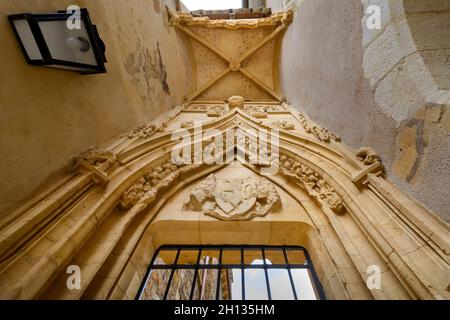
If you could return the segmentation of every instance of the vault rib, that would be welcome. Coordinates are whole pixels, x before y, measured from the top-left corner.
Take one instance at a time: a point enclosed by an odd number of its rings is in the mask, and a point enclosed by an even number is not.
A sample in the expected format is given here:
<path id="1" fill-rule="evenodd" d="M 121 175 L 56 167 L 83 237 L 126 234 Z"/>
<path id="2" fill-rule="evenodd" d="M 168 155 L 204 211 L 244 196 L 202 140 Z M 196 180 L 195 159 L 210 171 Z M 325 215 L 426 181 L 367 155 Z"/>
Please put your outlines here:
<path id="1" fill-rule="evenodd" d="M 249 72 L 242 68 L 240 68 L 239 71 L 246 77 L 256 85 L 266 92 L 271 96 L 276 99 L 276 100 L 281 102 L 283 100 L 282 99 L 275 91 L 259 80 Z"/>
<path id="2" fill-rule="evenodd" d="M 263 39 L 256 45 L 250 49 L 238 59 L 238 62 L 241 63 L 245 60 L 249 58 L 251 56 L 266 44 L 277 36 L 283 31 L 285 30 L 286 26 L 282 24 L 268 36 Z"/>
<path id="3" fill-rule="evenodd" d="M 192 96 L 191 100 L 195 99 L 216 83 L 231 71 L 231 69 L 229 68 L 223 71 L 223 72 L 213 79 L 211 80 L 200 89 Z"/>
<path id="4" fill-rule="evenodd" d="M 202 38 L 201 36 L 185 27 L 180 25 L 175 25 L 176 28 L 185 33 L 193 39 L 200 43 L 201 44 L 205 47 L 210 50 L 229 63 L 231 60 L 227 55 L 218 48 L 212 44 L 208 41 Z"/>

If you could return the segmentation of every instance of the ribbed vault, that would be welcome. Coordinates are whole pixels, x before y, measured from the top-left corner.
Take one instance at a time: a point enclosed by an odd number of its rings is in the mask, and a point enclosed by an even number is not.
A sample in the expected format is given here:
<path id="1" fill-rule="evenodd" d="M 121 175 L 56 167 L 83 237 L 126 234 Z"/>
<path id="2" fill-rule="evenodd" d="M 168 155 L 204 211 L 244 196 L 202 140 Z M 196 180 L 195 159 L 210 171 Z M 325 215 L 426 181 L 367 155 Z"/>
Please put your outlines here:
<path id="1" fill-rule="evenodd" d="M 170 23 L 187 37 L 187 45 L 189 49 L 193 67 L 190 100 L 207 101 L 225 100 L 231 95 L 239 95 L 253 101 L 281 101 L 278 85 L 278 70 L 277 66 L 281 39 L 284 32 L 292 20 L 292 11 L 276 14 L 268 18 L 237 20 L 211 20 L 207 17 L 195 18 L 188 14 L 172 12 L 170 16 Z"/>

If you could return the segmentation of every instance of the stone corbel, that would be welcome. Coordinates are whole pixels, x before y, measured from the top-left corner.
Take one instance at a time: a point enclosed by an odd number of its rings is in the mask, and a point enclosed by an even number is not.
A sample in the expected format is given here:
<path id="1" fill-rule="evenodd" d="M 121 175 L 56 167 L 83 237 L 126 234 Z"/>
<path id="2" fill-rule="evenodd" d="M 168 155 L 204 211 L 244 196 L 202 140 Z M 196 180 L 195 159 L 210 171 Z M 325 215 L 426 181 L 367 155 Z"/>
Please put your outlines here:
<path id="1" fill-rule="evenodd" d="M 368 175 L 371 174 L 378 176 L 382 175 L 384 172 L 384 167 L 381 161 L 381 157 L 370 147 L 359 148 L 355 154 L 358 160 L 364 167 L 363 169 L 352 177 L 352 182 L 359 187 L 367 184 L 368 180 Z"/>
<path id="2" fill-rule="evenodd" d="M 76 157 L 76 163 L 74 167 L 74 171 L 82 169 L 92 173 L 94 182 L 105 186 L 109 183 L 110 179 L 105 171 L 107 167 L 112 165 L 117 162 L 117 158 L 112 152 L 108 151 L 100 150 L 96 149 L 92 149 Z"/>

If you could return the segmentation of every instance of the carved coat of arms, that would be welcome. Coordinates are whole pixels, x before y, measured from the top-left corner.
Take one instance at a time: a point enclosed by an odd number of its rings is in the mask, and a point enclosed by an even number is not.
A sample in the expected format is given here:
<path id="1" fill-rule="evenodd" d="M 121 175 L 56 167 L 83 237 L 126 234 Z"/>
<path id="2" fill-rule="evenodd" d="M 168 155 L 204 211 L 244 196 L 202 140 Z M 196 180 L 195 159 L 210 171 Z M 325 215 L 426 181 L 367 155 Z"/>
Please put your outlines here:
<path id="1" fill-rule="evenodd" d="M 280 197 L 275 187 L 271 182 L 264 178 L 248 178 L 235 180 L 217 179 L 213 173 L 193 190 L 184 204 L 183 210 L 188 211 L 201 212 L 221 220 L 249 220 L 255 217 L 262 217 L 266 215 L 271 211 L 278 211 L 281 207 L 281 202 Z"/>

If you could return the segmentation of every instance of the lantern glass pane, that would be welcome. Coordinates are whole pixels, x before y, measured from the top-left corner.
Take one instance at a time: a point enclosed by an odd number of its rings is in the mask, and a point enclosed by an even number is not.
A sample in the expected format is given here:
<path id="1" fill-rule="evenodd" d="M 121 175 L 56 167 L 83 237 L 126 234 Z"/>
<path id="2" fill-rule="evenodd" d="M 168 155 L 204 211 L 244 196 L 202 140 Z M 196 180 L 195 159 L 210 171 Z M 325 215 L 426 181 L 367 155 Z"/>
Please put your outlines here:
<path id="1" fill-rule="evenodd" d="M 13 21 L 15 29 L 18 33 L 22 43 L 27 53 L 30 60 L 42 60 L 42 56 L 40 52 L 39 48 L 32 33 L 31 29 L 27 20 L 25 19 L 18 20 Z"/>
<path id="2" fill-rule="evenodd" d="M 66 20 L 62 20 L 58 21 L 39 21 L 39 26 L 42 32 L 52 57 L 54 59 L 79 63 L 88 65 L 97 66 L 97 61 L 84 23 L 80 23 L 80 28 L 71 30 L 67 27 Z"/>

